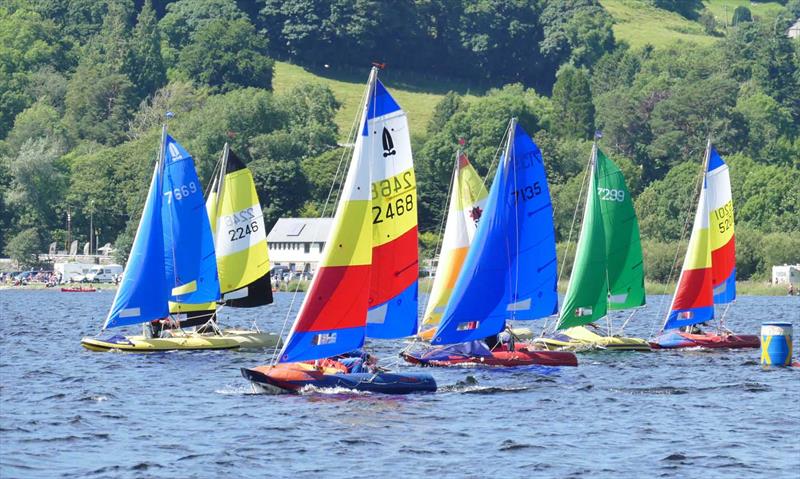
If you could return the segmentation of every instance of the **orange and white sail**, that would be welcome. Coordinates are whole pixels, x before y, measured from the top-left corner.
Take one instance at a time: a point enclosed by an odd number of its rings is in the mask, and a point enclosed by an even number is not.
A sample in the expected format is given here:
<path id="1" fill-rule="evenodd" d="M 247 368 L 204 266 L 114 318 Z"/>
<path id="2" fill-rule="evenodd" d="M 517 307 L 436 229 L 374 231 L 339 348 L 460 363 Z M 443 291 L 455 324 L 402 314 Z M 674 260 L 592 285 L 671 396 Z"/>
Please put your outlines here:
<path id="1" fill-rule="evenodd" d="M 487 199 L 488 193 L 480 177 L 469 161 L 465 153 L 458 152 L 446 224 L 439 259 L 429 300 L 423 317 L 422 326 L 423 331 L 422 337 L 430 336 L 433 329 L 439 324 L 443 312 L 449 300 L 473 238 Z"/>

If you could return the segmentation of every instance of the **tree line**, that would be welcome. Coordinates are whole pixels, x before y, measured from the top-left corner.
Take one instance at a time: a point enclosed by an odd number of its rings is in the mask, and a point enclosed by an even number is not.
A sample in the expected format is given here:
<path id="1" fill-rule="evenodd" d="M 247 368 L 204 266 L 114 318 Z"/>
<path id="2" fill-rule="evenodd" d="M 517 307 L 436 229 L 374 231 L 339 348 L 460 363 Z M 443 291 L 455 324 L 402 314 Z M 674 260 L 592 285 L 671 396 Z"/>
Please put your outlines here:
<path id="1" fill-rule="evenodd" d="M 540 145 L 548 166 L 559 242 L 567 240 L 595 130 L 603 132 L 600 147 L 621 166 L 636 202 L 651 278 L 665 281 L 663 264 L 671 260 L 691 210 L 706 138 L 710 137 L 731 166 L 741 277 L 763 276 L 771 263 L 800 260 L 800 53 L 800 42 L 787 38 L 783 31 L 800 15 L 800 0 L 791 0 L 776 19 L 764 22 L 740 12 L 737 23 L 712 45 L 678 44 L 668 48 L 632 47 L 614 38 L 611 17 L 596 0 L 413 1 L 341 0 L 264 0 L 257 2 L 222 0 L 135 1 L 129 0 L 27 2 L 12 0 L 0 7 L 0 250 L 26 259 L 52 241 L 65 242 L 65 216 L 70 210 L 77 239 L 86 240 L 90 213 L 102 242 L 113 242 L 123 258 L 132 241 L 156 153 L 159 127 L 167 110 L 176 114 L 167 127 L 195 157 L 202 182 L 207 180 L 226 140 L 253 171 L 269 227 L 280 217 L 320 215 L 343 154 L 334 117 L 340 105 L 332 90 L 319 84 L 299 84 L 285 94 L 272 93 L 274 58 L 316 68 L 326 63 L 363 69 L 374 59 L 407 73 L 430 71 L 492 88 L 476 100 L 449 92 L 436 107 L 428 127 L 412 136 L 419 190 L 421 246 L 431 256 L 443 212 L 458 138 L 466 138 L 465 150 L 480 173 L 489 176 L 508 118 L 515 115 Z M 703 21 L 700 2 L 675 2 L 681 15 Z M 672 2 L 653 1 L 656 7 L 674 9 Z"/>

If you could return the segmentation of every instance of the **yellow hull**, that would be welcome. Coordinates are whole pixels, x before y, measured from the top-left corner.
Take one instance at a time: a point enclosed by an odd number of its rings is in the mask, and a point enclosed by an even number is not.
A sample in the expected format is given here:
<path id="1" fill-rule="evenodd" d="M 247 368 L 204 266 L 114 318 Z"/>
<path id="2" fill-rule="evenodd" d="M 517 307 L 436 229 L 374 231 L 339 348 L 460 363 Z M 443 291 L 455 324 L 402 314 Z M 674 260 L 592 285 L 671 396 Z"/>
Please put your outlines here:
<path id="1" fill-rule="evenodd" d="M 561 332 L 563 336 L 558 338 L 546 337 L 542 337 L 534 339 L 534 344 L 550 350 L 573 351 L 600 350 L 631 351 L 651 351 L 651 347 L 646 340 L 639 338 L 608 336 L 601 336 L 590 331 L 586 328 L 581 326 L 567 329 Z"/>
<path id="2" fill-rule="evenodd" d="M 86 337 L 81 340 L 81 345 L 87 349 L 98 352 L 117 351 L 141 353 L 180 350 L 216 350 L 239 349 L 256 349 L 274 347 L 281 342 L 277 334 L 243 330 L 224 330 L 221 335 L 209 334 L 188 333 L 184 336 L 177 336 L 165 338 L 147 338 L 143 336 L 128 336 L 123 338 L 119 336 L 106 340 L 100 338 Z"/>
<path id="3" fill-rule="evenodd" d="M 529 340 L 533 338 L 533 332 L 528 328 L 513 328 L 511 331 L 518 339 L 523 340 Z M 424 341 L 430 342 L 434 335 L 437 329 L 436 327 L 433 327 L 418 333 L 417 338 Z"/>

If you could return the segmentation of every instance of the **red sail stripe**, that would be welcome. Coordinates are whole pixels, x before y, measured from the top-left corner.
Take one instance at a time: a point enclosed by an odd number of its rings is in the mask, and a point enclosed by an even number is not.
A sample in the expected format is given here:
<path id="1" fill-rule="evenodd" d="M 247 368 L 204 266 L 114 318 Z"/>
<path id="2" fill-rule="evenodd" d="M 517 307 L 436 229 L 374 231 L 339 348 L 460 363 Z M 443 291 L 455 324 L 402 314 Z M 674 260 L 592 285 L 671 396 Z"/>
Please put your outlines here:
<path id="1" fill-rule="evenodd" d="M 684 270 L 681 280 L 676 292 L 673 304 L 672 310 L 683 310 L 701 307 L 705 307 L 713 305 L 713 291 L 711 283 L 711 268 Z"/>
<path id="2" fill-rule="evenodd" d="M 370 283 L 370 265 L 357 265 L 355 266 L 333 266 L 320 268 L 299 314 L 295 328 L 295 332 L 322 331 L 358 327 L 364 327 L 366 323 L 366 318 L 364 314 L 364 305 L 368 298 L 368 289 L 364 286 Z"/>
<path id="3" fill-rule="evenodd" d="M 735 236 L 732 235 L 729 241 L 721 247 L 711 252 L 712 260 L 712 285 L 718 285 L 726 281 L 731 274 L 735 267 Z"/>
<path id="4" fill-rule="evenodd" d="M 372 278 L 369 302 L 369 308 L 385 303 L 399 294 L 418 279 L 418 259 L 417 226 L 415 226 L 391 242 L 373 248 L 372 255 Z"/>

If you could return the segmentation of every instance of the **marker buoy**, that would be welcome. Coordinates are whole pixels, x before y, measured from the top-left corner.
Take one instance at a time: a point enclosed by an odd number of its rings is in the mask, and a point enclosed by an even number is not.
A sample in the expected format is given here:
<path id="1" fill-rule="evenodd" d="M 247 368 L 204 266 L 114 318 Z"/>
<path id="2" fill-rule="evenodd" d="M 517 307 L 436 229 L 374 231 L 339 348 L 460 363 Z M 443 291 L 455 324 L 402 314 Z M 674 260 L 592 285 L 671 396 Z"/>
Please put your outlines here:
<path id="1" fill-rule="evenodd" d="M 761 364 L 767 366 L 771 365 L 780 366 L 787 366 L 792 365 L 792 324 L 787 322 L 768 322 L 762 323 L 761 334 Z"/>

